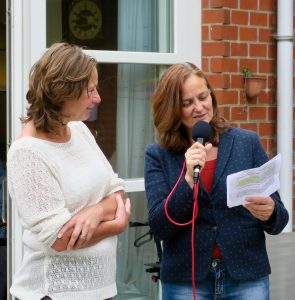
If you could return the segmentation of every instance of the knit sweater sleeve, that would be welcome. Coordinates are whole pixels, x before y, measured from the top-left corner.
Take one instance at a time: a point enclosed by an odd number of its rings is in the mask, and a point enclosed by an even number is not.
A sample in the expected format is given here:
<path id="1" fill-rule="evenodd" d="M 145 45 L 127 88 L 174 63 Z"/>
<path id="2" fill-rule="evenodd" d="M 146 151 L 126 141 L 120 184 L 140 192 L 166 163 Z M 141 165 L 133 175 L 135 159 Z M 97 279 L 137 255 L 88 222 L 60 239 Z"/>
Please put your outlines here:
<path id="1" fill-rule="evenodd" d="M 44 246 L 49 248 L 55 242 L 59 229 L 72 217 L 69 211 L 65 206 L 65 202 L 61 190 L 61 181 L 58 177 L 56 170 L 41 154 L 36 152 L 32 149 L 24 148 L 13 149 L 8 158 L 8 188 L 13 201 L 16 205 L 21 222 L 24 227 L 36 234 L 37 238 Z"/>

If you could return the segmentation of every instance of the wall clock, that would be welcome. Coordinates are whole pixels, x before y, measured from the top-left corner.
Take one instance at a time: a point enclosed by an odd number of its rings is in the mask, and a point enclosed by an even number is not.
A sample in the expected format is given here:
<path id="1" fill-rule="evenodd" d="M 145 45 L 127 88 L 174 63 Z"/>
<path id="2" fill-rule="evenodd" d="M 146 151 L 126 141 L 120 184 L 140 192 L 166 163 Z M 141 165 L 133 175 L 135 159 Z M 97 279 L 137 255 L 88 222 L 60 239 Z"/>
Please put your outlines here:
<path id="1" fill-rule="evenodd" d="M 61 40 L 84 47 L 87 49 L 104 50 L 117 50 L 118 32 L 118 0 L 61 0 L 62 10 L 62 35 Z"/>
<path id="2" fill-rule="evenodd" d="M 89 0 L 78 0 L 73 3 L 69 10 L 68 21 L 69 30 L 73 37 L 79 40 L 83 41 L 87 41 L 92 40 L 100 36 L 101 36 L 102 26 L 102 15 L 101 8 L 97 1 Z"/>

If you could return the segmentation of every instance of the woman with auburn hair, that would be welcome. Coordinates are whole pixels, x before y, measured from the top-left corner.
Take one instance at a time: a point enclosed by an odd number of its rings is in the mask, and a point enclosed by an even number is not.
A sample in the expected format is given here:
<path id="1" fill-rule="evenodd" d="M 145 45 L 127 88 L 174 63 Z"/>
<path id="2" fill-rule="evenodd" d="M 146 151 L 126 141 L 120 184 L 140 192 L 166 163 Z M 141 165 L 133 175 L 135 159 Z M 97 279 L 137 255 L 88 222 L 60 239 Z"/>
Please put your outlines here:
<path id="1" fill-rule="evenodd" d="M 212 88 L 209 82 L 201 70 L 188 63 L 177 64 L 170 67 L 162 78 L 153 97 L 152 105 L 152 109 L 154 124 L 157 130 L 157 137 L 160 145 L 165 148 L 177 152 L 181 152 L 187 149 L 191 143 L 191 137 L 189 137 L 181 121 L 182 115 L 183 103 L 182 105 L 181 92 L 182 86 L 186 79 L 193 74 L 203 79 L 211 96 L 213 113 L 212 119 L 210 123 L 213 131 L 211 143 L 218 144 L 219 134 L 227 129 L 228 125 L 223 117 L 222 118 L 219 114 L 216 97 Z"/>
<path id="2" fill-rule="evenodd" d="M 163 254 L 161 264 L 162 300 L 191 300 L 195 294 L 197 300 L 214 299 L 254 299 L 265 300 L 269 299 L 269 281 L 270 267 L 265 244 L 265 231 L 269 234 L 279 234 L 288 223 L 288 214 L 277 191 L 267 197 L 245 197 L 245 205 L 231 208 L 227 207 L 227 192 L 226 179 L 228 175 L 244 170 L 259 167 L 269 160 L 256 132 L 230 127 L 224 118 L 219 115 L 217 99 L 205 73 L 191 63 L 174 64 L 163 73 L 152 100 L 152 111 L 158 142 L 148 146 L 145 155 L 145 186 L 148 203 L 149 223 L 154 234 L 163 241 Z M 212 133 L 205 145 L 194 141 L 192 135 L 193 127 L 200 122 L 208 123 Z M 194 191 L 198 191 L 198 214 L 192 226 L 194 212 Z M 198 190 L 195 185 L 194 170 L 197 165 L 201 170 Z M 184 177 L 179 175 L 184 171 Z"/>
<path id="3" fill-rule="evenodd" d="M 97 89 L 98 83 L 97 61 L 83 52 L 78 46 L 62 43 L 54 43 L 34 65 L 30 71 L 27 116 L 22 118 L 24 126 L 20 134 L 10 147 L 8 154 L 8 184 L 10 195 L 18 210 L 20 220 L 24 230 L 23 234 L 24 254 L 22 265 L 15 275 L 10 291 L 13 296 L 20 300 L 49 299 L 95 300 L 109 299 L 116 295 L 116 255 L 117 235 L 127 227 L 130 210 L 130 201 L 124 198 L 124 183 L 115 173 L 90 132 L 83 122 L 88 119 L 93 108 L 102 101 Z"/>

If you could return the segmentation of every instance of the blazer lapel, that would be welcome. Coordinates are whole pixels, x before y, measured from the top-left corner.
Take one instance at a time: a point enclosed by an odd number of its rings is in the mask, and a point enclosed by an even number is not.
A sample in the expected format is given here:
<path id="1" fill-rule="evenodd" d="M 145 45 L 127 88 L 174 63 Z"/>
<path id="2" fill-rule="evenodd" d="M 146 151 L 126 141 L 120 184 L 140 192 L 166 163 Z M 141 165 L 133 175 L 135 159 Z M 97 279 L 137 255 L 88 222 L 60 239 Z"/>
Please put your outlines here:
<path id="1" fill-rule="evenodd" d="M 216 168 L 214 173 L 213 184 L 211 191 L 211 193 L 213 192 L 218 183 L 219 179 L 222 175 L 230 157 L 230 154 L 232 150 L 234 137 L 230 134 L 229 135 L 230 129 L 229 131 L 220 135 L 220 142 L 218 147 L 217 162 Z"/>

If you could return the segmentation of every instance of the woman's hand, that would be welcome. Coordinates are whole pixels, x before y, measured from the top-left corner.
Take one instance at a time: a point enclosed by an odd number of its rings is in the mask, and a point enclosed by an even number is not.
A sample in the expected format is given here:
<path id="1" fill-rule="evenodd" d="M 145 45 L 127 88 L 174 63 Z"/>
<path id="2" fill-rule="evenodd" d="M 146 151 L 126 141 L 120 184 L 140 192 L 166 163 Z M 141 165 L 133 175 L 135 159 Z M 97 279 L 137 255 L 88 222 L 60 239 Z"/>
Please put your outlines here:
<path id="1" fill-rule="evenodd" d="M 207 143 L 204 147 L 201 143 L 196 142 L 186 151 L 185 155 L 186 165 L 186 173 L 185 178 L 189 185 L 193 188 L 194 182 L 193 177 L 194 173 L 194 169 L 196 166 L 200 166 L 202 170 L 203 166 L 204 167 L 206 160 L 207 153 L 212 147 L 212 143 Z"/>
<path id="2" fill-rule="evenodd" d="M 117 209 L 115 219 L 116 224 L 117 222 L 118 230 L 120 231 L 119 233 L 123 232 L 128 225 L 131 212 L 131 206 L 130 199 L 128 198 L 126 198 L 125 205 L 121 196 L 119 195 L 116 196 L 117 204 Z"/>
<path id="3" fill-rule="evenodd" d="M 115 195 L 117 207 L 114 219 L 110 221 L 104 221 L 103 216 L 103 211 L 99 204 L 93 205 L 83 209 L 74 216 L 63 227 L 58 234 L 58 238 L 53 245 L 52 248 L 56 251 L 60 252 L 66 250 L 79 249 L 91 246 L 97 243 L 105 238 L 119 234 L 127 227 L 131 211 L 130 199 L 128 198 L 124 201 L 120 193 Z"/>
<path id="4" fill-rule="evenodd" d="M 246 200 L 247 203 L 244 206 L 252 215 L 262 221 L 266 221 L 270 218 L 274 211 L 275 205 L 274 200 L 270 197 L 260 197 L 256 196 L 258 197 L 247 197 Z"/>
<path id="5" fill-rule="evenodd" d="M 75 245 L 74 244 L 74 249 L 79 249 L 88 247 L 93 245 L 110 236 L 118 235 L 123 232 L 128 225 L 129 217 L 130 217 L 131 209 L 130 199 L 128 198 L 124 202 L 121 195 L 116 195 L 117 207 L 116 214 L 114 219 L 110 221 L 104 221 L 100 223 L 95 232 L 92 238 L 89 242 L 87 241 L 84 242 L 79 239 Z"/>
<path id="6" fill-rule="evenodd" d="M 99 204 L 99 203 L 85 208 L 80 211 L 69 220 L 61 229 L 58 234 L 59 239 L 63 237 L 66 232 L 71 231 L 71 237 L 69 241 L 67 246 L 67 250 L 71 250 L 77 242 L 81 245 L 90 240 L 92 237 L 96 229 L 103 219 L 103 210 Z"/>

